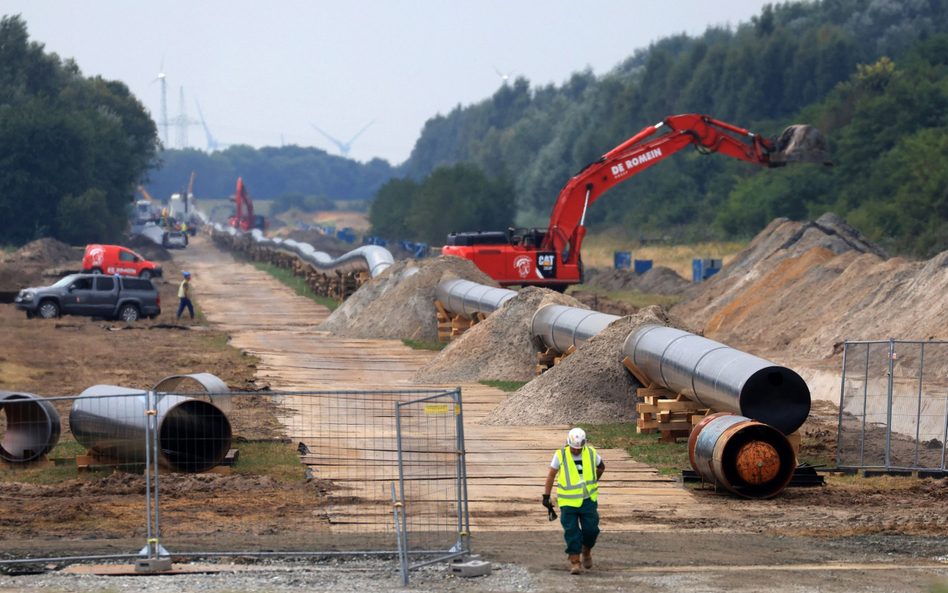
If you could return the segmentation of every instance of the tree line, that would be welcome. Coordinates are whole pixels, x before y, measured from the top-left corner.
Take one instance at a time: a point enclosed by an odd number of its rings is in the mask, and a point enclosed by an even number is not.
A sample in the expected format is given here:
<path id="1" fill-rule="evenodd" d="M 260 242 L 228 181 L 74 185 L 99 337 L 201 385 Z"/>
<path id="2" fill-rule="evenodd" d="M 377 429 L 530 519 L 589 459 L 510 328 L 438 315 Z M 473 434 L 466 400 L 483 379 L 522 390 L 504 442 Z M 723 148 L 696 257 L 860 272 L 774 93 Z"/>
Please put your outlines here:
<path id="1" fill-rule="evenodd" d="M 44 51 L 44 44 L 30 40 L 25 22 L 18 15 L 0 18 L 0 208 L 6 220 L 0 227 L 0 244 L 20 244 L 49 235 L 71 243 L 117 240 L 126 227 L 130 203 L 136 187 L 154 163 L 159 145 L 156 126 L 144 106 L 130 93 L 126 84 L 97 77 L 84 77 L 75 62 Z"/>
<path id="2" fill-rule="evenodd" d="M 823 0 L 766 5 L 750 22 L 734 27 L 712 27 L 700 36 L 675 35 L 633 51 L 629 58 L 601 77 L 589 71 L 575 73 L 561 85 L 532 86 L 524 77 L 501 87 L 491 98 L 429 119 L 404 168 L 406 176 L 420 183 L 440 168 L 464 162 L 475 166 L 492 178 L 503 176 L 511 180 L 516 213 L 509 222 L 495 226 L 544 226 L 561 187 L 582 168 L 646 126 L 678 113 L 703 113 L 767 136 L 777 136 L 788 124 L 810 123 L 827 132 L 837 166 L 828 170 L 799 166 L 771 172 L 721 156 L 684 151 L 609 191 L 588 211 L 590 225 L 623 225 L 646 235 L 672 236 L 681 240 L 753 237 L 773 216 L 812 217 L 831 210 L 848 217 L 871 237 L 900 252 L 922 255 L 946 248 L 947 220 L 938 192 L 948 191 L 937 174 L 919 175 L 938 159 L 944 117 L 940 36 L 948 32 L 948 0 Z M 475 228 L 461 221 L 452 231 Z"/>

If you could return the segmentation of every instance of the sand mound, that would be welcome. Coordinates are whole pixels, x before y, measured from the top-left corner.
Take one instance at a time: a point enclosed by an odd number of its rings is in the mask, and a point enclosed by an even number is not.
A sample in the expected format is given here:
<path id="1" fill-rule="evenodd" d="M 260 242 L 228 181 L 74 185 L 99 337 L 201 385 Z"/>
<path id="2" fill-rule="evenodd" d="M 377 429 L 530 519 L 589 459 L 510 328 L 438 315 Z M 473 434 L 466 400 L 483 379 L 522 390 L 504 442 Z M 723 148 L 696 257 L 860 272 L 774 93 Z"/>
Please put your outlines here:
<path id="1" fill-rule="evenodd" d="M 628 335 L 640 325 L 657 324 L 693 331 L 676 318 L 669 315 L 658 306 L 651 306 L 632 316 L 620 318 L 599 334 L 585 342 L 576 352 L 508 397 L 487 416 L 483 422 L 492 425 L 530 425 L 631 422 L 638 418 L 636 389 L 641 386 L 620 362 L 624 357 L 621 348 Z"/>
<path id="2" fill-rule="evenodd" d="M 57 240 L 50 238 L 44 238 L 29 243 L 12 253 L 0 258 L 0 292 L 15 292 L 27 287 L 44 285 L 43 271 L 49 268 L 58 267 L 63 267 L 72 262 L 81 261 L 82 253 Z M 78 269 L 78 265 L 73 266 Z"/>
<path id="3" fill-rule="evenodd" d="M 167 249 L 144 236 L 139 234 L 134 236 L 125 242 L 124 246 L 134 251 L 149 261 L 169 261 L 173 258 Z"/>
<path id="4" fill-rule="evenodd" d="M 547 289 L 535 287 L 526 287 L 485 320 L 464 333 L 411 378 L 414 382 L 453 383 L 467 381 L 496 380 L 529 381 L 535 377 L 536 349 L 531 330 L 531 321 L 536 310 L 548 303 L 583 308 L 587 308 L 572 298 Z"/>
<path id="5" fill-rule="evenodd" d="M 629 269 L 591 269 L 587 271 L 585 283 L 610 290 L 638 291 L 649 294 L 677 295 L 682 293 L 693 284 L 679 275 L 672 269 L 662 266 L 656 266 L 640 275 Z"/>
<path id="6" fill-rule="evenodd" d="M 329 331 L 340 337 L 373 339 L 400 339 L 437 340 L 437 321 L 434 303 L 436 286 L 443 278 L 460 278 L 491 286 L 498 286 L 494 281 L 478 269 L 471 260 L 451 256 L 441 256 L 432 259 L 420 260 L 409 260 L 397 262 L 380 275 L 365 284 L 339 307 L 318 329 Z M 405 272 L 411 268 L 417 268 L 417 272 L 409 275 Z"/>

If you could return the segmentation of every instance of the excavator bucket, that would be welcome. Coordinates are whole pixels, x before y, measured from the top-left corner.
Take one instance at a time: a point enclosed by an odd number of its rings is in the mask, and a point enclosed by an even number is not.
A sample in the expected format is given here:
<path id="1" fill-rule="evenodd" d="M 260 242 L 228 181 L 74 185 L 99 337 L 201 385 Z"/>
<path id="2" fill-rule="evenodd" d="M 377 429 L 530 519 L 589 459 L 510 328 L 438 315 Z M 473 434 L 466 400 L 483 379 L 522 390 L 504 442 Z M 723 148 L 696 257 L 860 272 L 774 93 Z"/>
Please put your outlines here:
<path id="1" fill-rule="evenodd" d="M 772 141 L 773 151 L 770 155 L 771 166 L 781 166 L 793 162 L 800 162 L 821 163 L 828 167 L 833 165 L 828 142 L 825 137 L 817 128 L 807 125 L 792 125 L 784 130 L 780 136 Z"/>

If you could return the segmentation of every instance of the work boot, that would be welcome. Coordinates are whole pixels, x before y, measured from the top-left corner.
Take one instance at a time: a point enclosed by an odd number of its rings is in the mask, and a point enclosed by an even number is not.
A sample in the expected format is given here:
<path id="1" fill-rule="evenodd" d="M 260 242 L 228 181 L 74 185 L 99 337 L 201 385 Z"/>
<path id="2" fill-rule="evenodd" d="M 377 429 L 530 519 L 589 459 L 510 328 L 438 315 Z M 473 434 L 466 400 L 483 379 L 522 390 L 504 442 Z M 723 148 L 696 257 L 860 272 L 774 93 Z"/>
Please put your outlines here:
<path id="1" fill-rule="evenodd" d="M 588 546 L 583 546 L 582 553 L 582 563 L 583 567 L 587 569 L 591 569 L 593 565 L 592 561 L 591 550 Z"/>
<path id="2" fill-rule="evenodd" d="M 570 574 L 577 575 L 582 573 L 582 568 L 580 562 L 580 555 L 576 554 L 569 555 L 569 559 L 571 563 L 571 567 Z"/>

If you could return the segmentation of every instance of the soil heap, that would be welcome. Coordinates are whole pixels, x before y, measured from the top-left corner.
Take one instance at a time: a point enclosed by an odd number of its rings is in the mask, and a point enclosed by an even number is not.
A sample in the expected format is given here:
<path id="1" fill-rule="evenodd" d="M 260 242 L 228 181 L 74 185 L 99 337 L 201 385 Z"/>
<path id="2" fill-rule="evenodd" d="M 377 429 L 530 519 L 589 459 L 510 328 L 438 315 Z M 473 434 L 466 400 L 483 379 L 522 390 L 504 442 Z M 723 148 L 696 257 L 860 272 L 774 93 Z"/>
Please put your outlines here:
<path id="1" fill-rule="evenodd" d="M 544 288 L 526 287 L 485 320 L 465 332 L 416 373 L 411 379 L 416 382 L 440 383 L 471 382 L 485 380 L 529 381 L 536 376 L 537 350 L 531 330 L 531 324 L 534 313 L 543 306 L 553 304 L 582 308 L 588 308 L 572 298 Z"/>
<path id="2" fill-rule="evenodd" d="M 585 284 L 604 288 L 608 290 L 637 291 L 648 294 L 676 295 L 681 294 L 693 284 L 679 275 L 672 269 L 662 266 L 658 266 L 650 269 L 643 274 L 637 274 L 633 269 L 593 269 L 587 270 Z"/>
<path id="3" fill-rule="evenodd" d="M 27 287 L 44 285 L 43 271 L 49 268 L 64 266 L 72 262 L 81 262 L 82 254 L 64 243 L 51 238 L 44 238 L 32 242 L 25 245 L 13 253 L 0 257 L 0 292 L 15 292 Z"/>
<path id="4" fill-rule="evenodd" d="M 570 296 L 584 305 L 588 308 L 600 312 L 620 316 L 632 315 L 638 312 L 639 308 L 629 303 L 611 298 L 593 291 L 572 291 Z"/>
<path id="5" fill-rule="evenodd" d="M 511 395 L 493 410 L 482 422 L 492 425 L 536 425 L 631 422 L 638 418 L 636 389 L 641 386 L 622 364 L 622 347 L 629 334 L 641 325 L 658 324 L 694 332 L 677 318 L 668 314 L 658 306 L 651 306 L 632 316 L 619 318 L 600 333 L 587 341 L 570 356 Z"/>
<path id="6" fill-rule="evenodd" d="M 452 256 L 440 256 L 432 259 L 399 261 L 361 287 L 322 323 L 317 329 L 329 331 L 340 337 L 371 339 L 401 339 L 438 340 L 436 310 L 434 305 L 436 285 L 444 278 L 459 278 L 494 287 L 498 286 L 492 279 L 478 269 L 472 261 Z M 418 272 L 409 272 L 414 267 Z"/>

